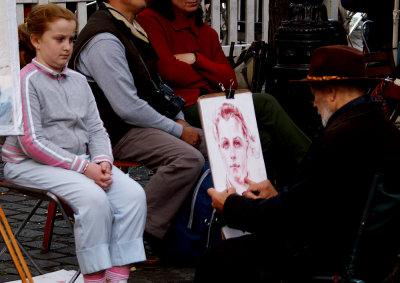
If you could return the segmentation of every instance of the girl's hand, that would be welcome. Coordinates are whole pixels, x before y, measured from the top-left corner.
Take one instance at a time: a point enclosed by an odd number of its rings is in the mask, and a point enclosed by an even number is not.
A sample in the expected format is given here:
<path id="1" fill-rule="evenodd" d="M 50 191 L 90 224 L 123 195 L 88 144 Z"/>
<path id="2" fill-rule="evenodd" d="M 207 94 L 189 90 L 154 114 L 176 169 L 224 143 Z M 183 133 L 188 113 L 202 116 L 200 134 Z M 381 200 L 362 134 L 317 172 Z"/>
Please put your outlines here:
<path id="1" fill-rule="evenodd" d="M 112 175 L 112 171 L 111 173 L 112 168 L 111 164 L 108 162 L 103 162 L 99 163 L 100 167 L 101 165 L 102 171 L 104 174 L 108 173 L 108 174 Z"/>
<path id="2" fill-rule="evenodd" d="M 110 169 L 109 171 L 110 173 L 103 173 L 103 169 L 101 165 L 91 162 L 90 162 L 87 168 L 84 173 L 85 176 L 91 179 L 104 190 L 108 190 L 112 182 L 111 173 Z M 102 165 L 105 166 L 105 170 L 107 171 L 106 165 Z"/>
<path id="3" fill-rule="evenodd" d="M 108 190 L 113 181 L 112 176 L 111 178 L 112 172 L 112 167 L 110 163 L 108 162 L 102 162 L 99 164 L 101 167 L 103 175 L 102 180 L 107 186 L 105 187 L 103 187 L 103 189 Z"/>

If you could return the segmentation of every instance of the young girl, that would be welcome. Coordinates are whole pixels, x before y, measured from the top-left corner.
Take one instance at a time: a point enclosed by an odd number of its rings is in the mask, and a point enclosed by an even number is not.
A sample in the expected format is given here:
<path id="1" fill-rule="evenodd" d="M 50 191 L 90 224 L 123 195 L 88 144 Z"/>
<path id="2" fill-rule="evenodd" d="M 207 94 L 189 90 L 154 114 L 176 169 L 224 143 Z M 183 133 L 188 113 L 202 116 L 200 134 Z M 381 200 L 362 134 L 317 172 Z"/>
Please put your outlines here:
<path id="1" fill-rule="evenodd" d="M 142 238 L 146 216 L 146 203 L 144 191 L 140 186 L 112 164 L 113 160 L 109 138 L 100 120 L 95 101 L 85 77 L 67 68 L 66 65 L 71 56 L 76 27 L 76 21 L 72 12 L 57 5 L 50 4 L 37 6 L 28 17 L 25 28 L 30 36 L 30 42 L 36 50 L 36 57 L 21 70 L 21 92 L 25 135 L 20 137 L 11 136 L 7 138 L 2 150 L 3 161 L 6 162 L 4 172 L 6 179 L 16 184 L 35 187 L 51 191 L 65 200 L 73 208 L 75 221 L 74 228 L 77 257 L 85 282 L 106 282 L 106 278 L 113 282 L 128 282 L 130 263 L 145 261 L 145 254 Z"/>

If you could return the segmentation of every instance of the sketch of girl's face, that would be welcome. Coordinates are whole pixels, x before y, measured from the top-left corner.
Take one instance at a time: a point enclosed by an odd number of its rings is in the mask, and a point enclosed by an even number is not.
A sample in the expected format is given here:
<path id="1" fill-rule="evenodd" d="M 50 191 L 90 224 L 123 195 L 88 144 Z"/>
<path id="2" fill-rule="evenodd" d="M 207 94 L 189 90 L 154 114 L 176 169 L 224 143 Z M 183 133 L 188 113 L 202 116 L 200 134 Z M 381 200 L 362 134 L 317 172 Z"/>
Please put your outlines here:
<path id="1" fill-rule="evenodd" d="M 244 179 L 247 175 L 247 154 L 248 142 L 246 138 L 243 133 L 241 122 L 232 116 L 231 118 L 227 120 L 221 119 L 217 125 L 219 134 L 219 139 L 218 144 L 220 153 L 225 165 L 228 174 L 228 178 L 232 185 L 236 183 L 244 184 Z"/>

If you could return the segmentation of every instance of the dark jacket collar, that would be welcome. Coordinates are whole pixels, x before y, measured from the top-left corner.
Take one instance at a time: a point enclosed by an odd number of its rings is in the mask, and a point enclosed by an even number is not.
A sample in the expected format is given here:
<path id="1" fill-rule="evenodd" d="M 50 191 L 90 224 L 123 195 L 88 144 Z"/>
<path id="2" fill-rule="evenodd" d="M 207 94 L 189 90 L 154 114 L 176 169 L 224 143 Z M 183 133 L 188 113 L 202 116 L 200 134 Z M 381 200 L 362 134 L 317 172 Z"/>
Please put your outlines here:
<path id="1" fill-rule="evenodd" d="M 122 14 L 112 6 L 111 5 L 107 3 L 103 3 L 100 9 L 107 10 L 108 10 L 111 15 L 118 20 L 119 20 L 125 24 L 134 36 L 146 42 L 147 43 L 149 42 L 148 37 L 146 33 L 136 20 L 133 20 L 133 23 L 131 23 L 127 20 L 123 14 Z"/>
<path id="2" fill-rule="evenodd" d="M 329 119 L 327 125 L 325 129 L 330 130 L 334 128 L 344 122 L 357 116 L 379 111 L 380 103 L 372 101 L 372 100 L 368 94 L 357 98 L 351 101 L 344 105 L 333 114 Z"/>

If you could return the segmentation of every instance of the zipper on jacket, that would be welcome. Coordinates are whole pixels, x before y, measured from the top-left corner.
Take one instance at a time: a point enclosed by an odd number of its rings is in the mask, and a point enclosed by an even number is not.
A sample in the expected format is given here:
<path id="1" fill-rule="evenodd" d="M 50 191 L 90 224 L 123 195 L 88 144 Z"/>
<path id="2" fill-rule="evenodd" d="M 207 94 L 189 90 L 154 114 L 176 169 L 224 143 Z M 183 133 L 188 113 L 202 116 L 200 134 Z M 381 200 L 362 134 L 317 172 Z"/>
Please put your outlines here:
<path id="1" fill-rule="evenodd" d="M 80 151 L 79 150 L 80 141 L 75 131 L 76 126 L 78 117 L 71 106 L 69 102 L 68 96 L 61 82 L 61 79 L 63 75 L 59 74 L 57 74 L 57 80 L 61 89 L 63 90 L 63 93 L 66 100 L 66 103 L 71 111 L 74 115 L 74 122 L 71 128 L 72 128 L 72 133 L 74 136 L 76 140 L 76 147 L 77 145 L 76 152 Z"/>

